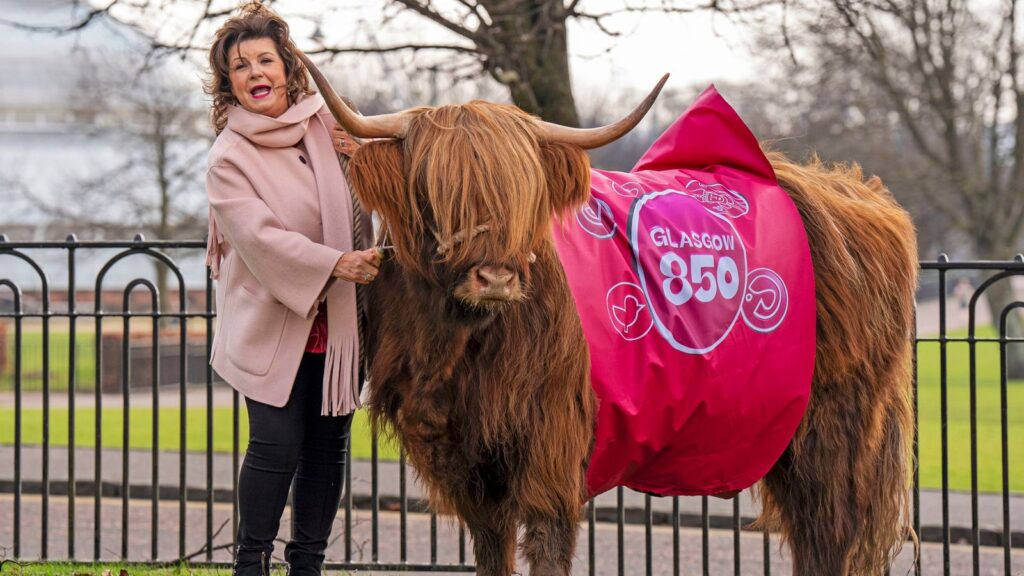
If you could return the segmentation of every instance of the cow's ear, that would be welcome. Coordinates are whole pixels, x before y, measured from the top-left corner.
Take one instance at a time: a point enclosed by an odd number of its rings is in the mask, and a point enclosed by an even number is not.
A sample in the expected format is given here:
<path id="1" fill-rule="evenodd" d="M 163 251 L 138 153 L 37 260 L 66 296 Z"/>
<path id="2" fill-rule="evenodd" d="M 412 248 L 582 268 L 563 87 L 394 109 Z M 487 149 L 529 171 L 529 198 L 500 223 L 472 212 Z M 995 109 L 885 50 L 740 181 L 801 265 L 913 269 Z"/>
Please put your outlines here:
<path id="1" fill-rule="evenodd" d="M 561 213 L 573 209 L 589 200 L 590 192 L 590 171 L 589 158 L 583 149 L 575 145 L 555 142 L 541 144 L 540 151 L 549 193 L 549 201 L 554 212 Z"/>
<path id="2" fill-rule="evenodd" d="M 353 156 L 349 166 L 349 174 L 356 194 L 365 209 L 379 212 L 386 222 L 402 222 L 406 220 L 404 211 L 408 209 L 409 201 L 406 197 L 406 185 L 399 140 L 377 140 L 361 146 Z"/>

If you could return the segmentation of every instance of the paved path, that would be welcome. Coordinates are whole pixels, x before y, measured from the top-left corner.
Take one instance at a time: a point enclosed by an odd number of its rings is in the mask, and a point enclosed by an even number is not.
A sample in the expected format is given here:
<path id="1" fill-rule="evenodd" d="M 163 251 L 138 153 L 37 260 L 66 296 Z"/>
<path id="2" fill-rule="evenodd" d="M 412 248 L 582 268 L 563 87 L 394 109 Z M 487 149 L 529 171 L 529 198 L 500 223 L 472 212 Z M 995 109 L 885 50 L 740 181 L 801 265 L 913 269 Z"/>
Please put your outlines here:
<path id="1" fill-rule="evenodd" d="M 932 337 L 937 336 L 940 330 L 940 299 L 931 299 L 918 302 L 916 315 L 917 333 L 920 337 Z M 949 296 L 946 301 L 946 331 L 965 329 L 968 325 L 968 311 L 960 307 L 956 298 Z M 980 326 L 992 322 L 986 298 L 982 297 L 979 301 L 977 307 L 977 321 Z"/>
<path id="2" fill-rule="evenodd" d="M 673 554 L 673 530 L 667 526 L 652 529 L 652 573 L 658 576 L 672 574 L 673 563 L 679 561 L 682 574 L 700 574 L 702 570 L 702 535 L 698 529 L 680 529 L 680 553 L 677 561 Z M 152 560 L 151 509 L 147 503 L 134 503 L 129 507 L 128 558 L 132 560 Z M 422 565 L 431 561 L 430 520 L 425 514 L 410 514 L 407 519 L 407 540 L 406 561 Z M 119 500 L 107 499 L 102 505 L 101 559 L 114 560 L 120 558 L 121 512 Z M 595 574 L 611 576 L 618 573 L 617 529 L 614 525 L 598 524 L 595 534 Z M 162 503 L 158 519 L 158 560 L 174 560 L 180 556 L 178 545 L 178 509 L 175 503 Z M 400 563 L 400 514 L 384 512 L 380 516 L 376 541 L 378 561 L 386 563 Z M 366 563 L 372 560 L 375 542 L 369 512 L 357 511 L 353 515 L 350 537 L 350 557 L 353 562 Z M 709 573 L 716 575 L 733 574 L 735 551 L 732 531 L 710 530 L 709 535 Z M 40 533 L 41 502 L 39 496 L 26 496 L 22 503 L 23 525 L 21 558 L 39 558 L 39 539 L 27 536 Z M 624 531 L 625 551 L 623 555 L 624 573 L 631 576 L 645 574 L 645 529 L 639 526 L 626 526 Z M 741 536 L 739 555 L 741 575 L 763 574 L 764 548 L 762 534 L 745 532 Z M 75 542 L 77 557 L 89 560 L 93 558 L 92 502 L 78 502 L 77 507 Z M 461 563 L 457 528 L 443 520 L 438 523 L 436 557 L 438 564 L 457 565 Z M 202 548 L 206 509 L 202 505 L 188 505 L 186 524 L 186 552 L 191 553 Z M 48 532 L 49 558 L 66 557 L 68 527 L 66 513 L 52 515 Z M 336 520 L 333 539 L 328 550 L 328 561 L 345 562 L 345 517 L 343 511 Z M 981 575 L 1004 574 L 1002 549 L 983 547 L 980 551 Z M 942 547 L 927 543 L 922 549 L 922 573 L 926 575 L 942 574 Z M 951 575 L 971 574 L 971 547 L 954 544 L 951 548 Z M 581 528 L 573 575 L 589 573 L 589 536 L 585 523 Z M 769 548 L 771 574 L 788 574 L 791 568 L 788 555 L 780 549 L 778 539 L 772 538 Z M 0 523 L 0 555 L 13 553 L 13 532 L 9 520 Z M 897 559 L 891 574 L 907 574 L 912 562 L 912 551 L 908 546 Z M 214 527 L 230 520 L 231 505 L 219 504 L 213 507 Z M 0 494 L 0 519 L 11 519 L 13 514 L 13 497 Z M 1014 549 L 1011 555 L 1012 574 L 1019 574 L 1024 568 L 1024 550 Z M 228 527 L 214 541 L 214 546 L 228 544 L 231 540 Z M 226 549 L 213 552 L 213 561 L 227 562 L 231 559 Z M 286 511 L 279 536 L 287 539 L 290 521 Z M 50 501 L 59 509 L 66 510 L 66 500 L 57 496 Z M 467 544 L 464 561 L 472 563 L 471 546 Z M 521 559 L 518 567 L 522 574 L 528 574 Z M 203 561 L 206 555 L 200 555 L 194 560 Z"/>

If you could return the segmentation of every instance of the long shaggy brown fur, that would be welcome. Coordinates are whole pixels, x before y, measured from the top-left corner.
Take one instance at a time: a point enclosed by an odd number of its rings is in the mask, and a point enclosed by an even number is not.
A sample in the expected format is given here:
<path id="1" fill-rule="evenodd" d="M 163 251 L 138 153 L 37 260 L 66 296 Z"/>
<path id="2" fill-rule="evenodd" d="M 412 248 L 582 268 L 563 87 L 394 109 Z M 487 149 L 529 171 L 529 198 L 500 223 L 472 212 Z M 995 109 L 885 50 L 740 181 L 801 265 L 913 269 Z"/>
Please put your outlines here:
<path id="1" fill-rule="evenodd" d="M 550 236 L 551 211 L 584 202 L 589 195 L 589 164 L 579 148 L 539 144 L 530 129 L 530 118 L 517 109 L 478 103 L 428 110 L 415 119 L 404 142 L 374 142 L 362 148 L 352 161 L 351 173 L 355 189 L 366 206 L 380 211 L 396 248 L 396 261 L 384 263 L 371 295 L 373 349 L 370 401 L 372 419 L 390 423 L 427 489 L 433 509 L 459 515 L 473 535 L 479 573 L 508 575 L 513 571 L 517 527 L 525 526 L 522 548 L 535 574 L 567 574 L 571 566 L 578 520 L 586 497 L 585 470 L 591 447 L 595 407 L 589 380 L 589 360 L 580 322 Z M 527 299 L 490 310 L 469 309 L 452 299 L 452 290 L 473 263 L 508 263 L 528 278 Z M 439 257 L 435 237 L 449 238 L 483 223 L 492 226 L 488 232 L 456 245 L 453 256 Z"/>
<path id="2" fill-rule="evenodd" d="M 534 575 L 569 574 L 580 513 L 586 497 L 585 472 L 593 440 L 595 402 L 589 379 L 589 359 L 580 321 L 550 235 L 551 215 L 585 202 L 589 194 L 589 165 L 585 153 L 575 146 L 537 141 L 532 118 L 512 107 L 474 101 L 467 105 L 418 110 L 403 141 L 375 141 L 359 149 L 349 166 L 354 188 L 365 206 L 380 212 L 395 248 L 395 259 L 385 263 L 370 295 L 369 345 L 372 351 L 370 410 L 376 427 L 388 422 L 423 480 L 433 509 L 459 515 L 473 536 L 479 574 L 512 574 L 517 528 L 524 527 L 521 547 Z M 770 157 L 782 185 L 794 199 L 806 226 L 815 267 L 818 326 L 817 360 L 809 409 L 788 450 L 761 484 L 765 522 L 779 525 L 793 550 L 795 573 L 801 576 L 880 575 L 907 534 L 905 513 L 912 423 L 909 371 L 916 250 L 911 222 L 877 179 L 865 180 L 857 167 L 798 166 L 773 153 Z M 524 299 L 478 306 L 454 296 L 475 266 L 501 266 L 523 277 Z M 476 236 L 466 233 L 482 226 L 488 230 Z"/>
<path id="3" fill-rule="evenodd" d="M 914 293 L 917 275 L 915 232 L 909 215 L 899 206 L 877 178 L 865 180 L 858 166 L 825 166 L 815 158 L 805 167 L 793 163 L 780 154 L 768 155 L 780 183 L 796 203 L 806 229 L 814 266 L 817 306 L 817 354 L 810 402 L 805 417 L 787 451 L 761 484 L 765 522 L 779 525 L 794 554 L 794 575 L 882 575 L 910 532 L 907 513 L 913 418 L 911 399 L 911 347 Z"/>

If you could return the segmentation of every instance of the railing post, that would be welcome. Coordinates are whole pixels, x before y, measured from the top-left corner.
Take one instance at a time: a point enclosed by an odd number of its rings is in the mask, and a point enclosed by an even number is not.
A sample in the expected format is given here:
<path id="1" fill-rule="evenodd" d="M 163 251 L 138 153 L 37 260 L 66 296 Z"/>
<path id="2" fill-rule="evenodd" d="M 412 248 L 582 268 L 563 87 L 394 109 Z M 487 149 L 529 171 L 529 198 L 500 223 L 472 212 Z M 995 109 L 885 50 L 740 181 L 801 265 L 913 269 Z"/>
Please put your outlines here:
<path id="1" fill-rule="evenodd" d="M 68 486 L 68 533 L 67 542 L 69 558 L 75 558 L 76 508 L 76 410 L 77 364 L 76 360 L 77 352 L 76 347 L 77 317 L 76 294 L 76 247 L 77 237 L 73 234 L 69 234 L 65 240 L 68 246 L 67 262 L 68 266 L 67 309 L 69 331 L 68 344 Z"/>

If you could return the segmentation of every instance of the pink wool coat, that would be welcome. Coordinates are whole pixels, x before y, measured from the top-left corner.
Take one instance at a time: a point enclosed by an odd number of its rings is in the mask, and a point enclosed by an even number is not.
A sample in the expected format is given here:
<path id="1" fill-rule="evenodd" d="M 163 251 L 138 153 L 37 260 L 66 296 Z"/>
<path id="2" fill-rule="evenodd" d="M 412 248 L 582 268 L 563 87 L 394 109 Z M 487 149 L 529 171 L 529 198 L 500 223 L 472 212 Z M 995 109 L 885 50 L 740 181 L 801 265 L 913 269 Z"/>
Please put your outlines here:
<path id="1" fill-rule="evenodd" d="M 212 276 L 218 279 L 216 298 L 218 319 L 211 357 L 212 367 L 245 397 L 278 407 L 286 405 L 319 303 L 326 299 L 328 314 L 328 337 L 322 414 L 343 416 L 359 406 L 359 355 L 354 284 L 330 276 L 342 253 L 352 250 L 352 199 L 330 138 L 334 121 L 319 94 L 301 99 L 276 119 L 235 107 L 229 108 L 227 125 L 216 140 L 208 156 L 207 190 L 210 207 L 208 258 Z M 368 223 L 361 228 L 370 235 Z"/>

